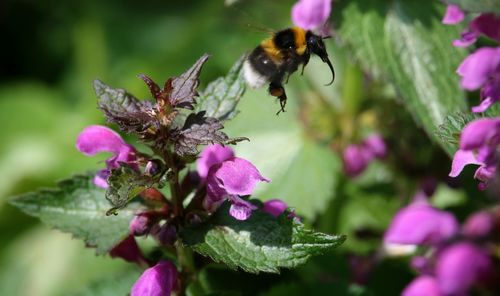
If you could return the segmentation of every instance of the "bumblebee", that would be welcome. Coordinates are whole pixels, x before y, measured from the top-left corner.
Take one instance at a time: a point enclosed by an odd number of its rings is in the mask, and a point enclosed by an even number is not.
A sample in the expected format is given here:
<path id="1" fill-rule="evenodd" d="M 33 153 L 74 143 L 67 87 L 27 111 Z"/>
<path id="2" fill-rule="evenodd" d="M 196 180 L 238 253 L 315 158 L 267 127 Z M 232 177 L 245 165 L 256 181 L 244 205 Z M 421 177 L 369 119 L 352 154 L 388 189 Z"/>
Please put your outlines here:
<path id="1" fill-rule="evenodd" d="M 277 32 L 271 37 L 262 41 L 248 56 L 244 63 L 243 68 L 244 76 L 248 85 L 253 88 L 259 88 L 269 82 L 269 93 L 280 100 L 280 109 L 277 113 L 284 112 L 287 98 L 285 90 L 283 86 L 283 81 L 287 82 L 289 76 L 297 70 L 300 65 L 302 65 L 301 76 L 303 73 L 304 67 L 308 64 L 311 54 L 315 54 L 320 57 L 322 61 L 328 65 L 332 73 L 332 81 L 325 85 L 333 84 L 335 73 L 332 65 L 328 57 L 323 40 L 326 38 L 314 34 L 299 27 L 293 27 Z"/>

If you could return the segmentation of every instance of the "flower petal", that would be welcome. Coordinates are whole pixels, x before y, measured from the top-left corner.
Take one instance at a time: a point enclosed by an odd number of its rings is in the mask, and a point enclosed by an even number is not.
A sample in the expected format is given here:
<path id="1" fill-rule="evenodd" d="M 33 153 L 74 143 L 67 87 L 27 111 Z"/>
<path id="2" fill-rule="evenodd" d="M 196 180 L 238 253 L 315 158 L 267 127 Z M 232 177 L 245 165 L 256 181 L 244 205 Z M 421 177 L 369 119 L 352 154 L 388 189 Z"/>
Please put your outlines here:
<path id="1" fill-rule="evenodd" d="M 477 160 L 473 152 L 474 151 L 471 151 L 457 150 L 453 158 L 451 170 L 449 174 L 450 177 L 457 177 L 462 171 L 465 166 L 471 164 L 479 164 L 477 165 L 483 164 Z"/>
<path id="2" fill-rule="evenodd" d="M 473 150 L 478 149 L 487 144 L 492 139 L 498 137 L 500 134 L 500 118 L 483 118 L 472 121 L 463 128 L 460 139 L 460 144 L 459 146 L 461 150 Z"/>
<path id="3" fill-rule="evenodd" d="M 490 234 L 494 227 L 495 222 L 493 216 L 490 212 L 486 211 L 481 211 L 475 213 L 468 217 L 466 221 L 463 226 L 463 234 L 467 237 L 472 239 L 485 237 Z"/>
<path id="4" fill-rule="evenodd" d="M 491 270 L 491 259 L 484 250 L 468 242 L 461 242 L 445 249 L 440 255 L 437 260 L 436 269 L 436 275 L 441 291 L 446 295 L 459 295 L 467 293 L 471 286 L 488 274 Z"/>
<path id="5" fill-rule="evenodd" d="M 471 111 L 475 113 L 481 113 L 486 111 L 489 107 L 495 103 L 491 98 L 492 97 L 488 97 L 481 101 L 480 105 L 475 106 L 471 108 Z"/>
<path id="6" fill-rule="evenodd" d="M 471 45 L 476 42 L 476 41 L 479 36 L 479 34 L 473 31 L 466 31 L 461 33 L 461 38 L 459 39 L 454 40 L 452 43 L 453 46 L 462 48 L 467 47 Z"/>
<path id="7" fill-rule="evenodd" d="M 500 43 L 500 17 L 499 17 L 492 13 L 483 13 L 474 19 L 470 24 L 471 30 L 481 33 L 490 38 Z"/>
<path id="8" fill-rule="evenodd" d="M 146 261 L 135 239 L 131 234 L 129 236 L 112 249 L 109 253 L 112 258 L 116 258 L 118 257 L 123 259 L 128 262 L 140 264 L 144 264 Z"/>
<path id="9" fill-rule="evenodd" d="M 322 26 L 326 21 L 330 15 L 331 11 L 331 0 L 300 0 L 292 7 L 292 20 L 295 25 L 307 30 L 311 30 L 316 29 Z"/>
<path id="10" fill-rule="evenodd" d="M 372 134 L 363 140 L 362 144 L 373 156 L 380 159 L 385 157 L 387 154 L 387 148 L 384 140 L 380 135 L 376 134 Z"/>
<path id="11" fill-rule="evenodd" d="M 197 161 L 197 170 L 200 178 L 205 179 L 207 176 L 209 170 L 212 165 L 221 163 L 226 160 L 234 157 L 234 151 L 229 147 L 218 144 L 214 144 L 208 146 L 201 152 L 200 157 Z"/>
<path id="12" fill-rule="evenodd" d="M 412 204 L 402 209 L 396 214 L 384 236 L 384 242 L 391 244 L 437 244 L 453 236 L 458 232 L 459 226 L 458 222 L 452 214 L 436 209 L 426 204 L 419 203 Z"/>
<path id="13" fill-rule="evenodd" d="M 234 157 L 219 164 L 213 165 L 210 169 L 207 176 L 207 194 L 220 197 L 224 195 L 251 195 L 258 182 L 269 182 L 271 181 L 262 176 L 255 166 L 245 159 Z"/>
<path id="14" fill-rule="evenodd" d="M 250 217 L 253 210 L 257 209 L 257 207 L 249 202 L 242 199 L 236 196 L 232 196 L 230 199 L 232 203 L 232 204 L 229 211 L 231 216 L 238 220 L 245 220 L 249 218 Z"/>
<path id="15" fill-rule="evenodd" d="M 118 154 L 127 145 L 118 133 L 104 126 L 97 125 L 93 125 L 87 127 L 79 134 L 76 145 L 77 149 L 86 155 L 91 156 L 95 155 L 101 152 L 110 152 L 114 154 Z"/>
<path id="16" fill-rule="evenodd" d="M 96 173 L 96 174 L 93 179 L 93 182 L 95 185 L 104 189 L 107 189 L 109 186 L 107 182 L 107 178 L 109 177 L 110 173 L 111 172 L 107 169 L 105 169 Z"/>
<path id="17" fill-rule="evenodd" d="M 133 286 L 131 292 L 131 296 L 169 296 L 176 287 L 177 285 L 177 278 L 178 276 L 176 267 L 170 261 L 162 260 L 152 267 L 146 269 Z"/>
<path id="18" fill-rule="evenodd" d="M 373 155 L 369 152 L 363 147 L 359 145 L 351 144 L 344 149 L 343 153 L 343 157 L 344 171 L 348 176 L 353 177 L 360 175 L 366 168 L 371 160 Z"/>
<path id="19" fill-rule="evenodd" d="M 435 278 L 431 276 L 427 275 L 423 275 L 413 280 L 403 291 L 401 295 L 404 296 L 442 296 L 437 282 Z"/>
<path id="20" fill-rule="evenodd" d="M 465 15 L 465 13 L 456 5 L 448 5 L 444 16 L 442 20 L 443 25 L 444 24 L 456 24 L 460 22 L 464 19 Z"/>
<path id="21" fill-rule="evenodd" d="M 277 217 L 283 213 L 288 207 L 286 203 L 281 200 L 277 199 L 272 199 L 265 202 L 264 201 L 263 211 L 268 213 L 275 217 Z"/>
<path id="22" fill-rule="evenodd" d="M 500 64 L 500 48 L 483 47 L 467 57 L 457 69 L 457 73 L 462 77 L 461 81 L 461 85 L 464 89 L 473 90 L 480 88 L 489 79 L 495 74 Z"/>

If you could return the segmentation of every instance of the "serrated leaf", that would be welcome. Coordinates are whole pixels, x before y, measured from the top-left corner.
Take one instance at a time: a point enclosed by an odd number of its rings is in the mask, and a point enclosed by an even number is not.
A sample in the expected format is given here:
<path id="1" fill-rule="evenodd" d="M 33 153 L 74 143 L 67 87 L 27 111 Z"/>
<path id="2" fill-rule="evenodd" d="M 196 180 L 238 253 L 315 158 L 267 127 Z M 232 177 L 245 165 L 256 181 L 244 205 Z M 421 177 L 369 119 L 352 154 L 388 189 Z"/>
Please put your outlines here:
<path id="1" fill-rule="evenodd" d="M 496 104 L 483 113 L 457 112 L 446 116 L 444 123 L 438 126 L 435 133 L 442 141 L 448 143 L 453 147 L 453 151 L 457 150 L 460 137 L 462 130 L 466 125 L 472 121 L 485 117 L 492 118 L 500 116 L 500 105 Z"/>
<path id="2" fill-rule="evenodd" d="M 292 268 L 304 263 L 312 256 L 322 254 L 332 250 L 342 244 L 345 240 L 345 236 L 324 234 L 305 229 L 303 224 L 288 218 L 284 214 L 277 218 L 263 212 L 254 211 L 249 219 L 242 221 L 238 221 L 229 215 L 229 206 L 226 202 L 207 222 L 184 229 L 180 234 L 184 244 L 191 247 L 197 252 L 203 255 L 208 256 L 217 262 L 222 262 L 232 269 L 240 268 L 245 271 L 253 273 L 265 272 L 278 273 L 280 268 Z"/>
<path id="3" fill-rule="evenodd" d="M 224 127 L 221 122 L 215 118 L 205 116 L 205 111 L 196 113 L 192 113 L 187 117 L 182 129 L 174 131 L 171 138 L 174 143 L 174 149 L 177 154 L 181 156 L 194 155 L 198 153 L 197 146 L 215 143 L 226 144 L 234 144 L 237 142 L 249 139 L 243 138 L 237 138 L 231 139 L 223 132 L 220 130 Z"/>
<path id="4" fill-rule="evenodd" d="M 79 175 L 59 183 L 57 189 L 46 189 L 21 195 L 12 200 L 10 203 L 29 215 L 37 217 L 43 222 L 64 232 L 72 233 L 76 238 L 83 239 L 88 246 L 95 247 L 98 255 L 106 253 L 126 237 L 129 232 L 129 223 L 135 213 L 135 209 L 125 209 L 115 216 L 106 216 L 106 212 L 111 206 L 109 202 L 105 197 L 105 191 L 93 184 L 93 175 Z"/>
<path id="5" fill-rule="evenodd" d="M 243 77 L 242 67 L 247 55 L 244 55 L 235 63 L 225 77 L 220 77 L 208 84 L 204 91 L 199 94 L 198 102 L 195 108 L 196 112 L 205 111 L 207 116 L 223 121 L 231 119 L 237 114 L 236 107 L 244 93 L 246 89 L 246 84 Z"/>
<path id="6" fill-rule="evenodd" d="M 155 130 L 159 128 L 159 124 L 153 114 L 153 103 L 145 100 L 141 101 L 136 98 L 122 89 L 114 89 L 99 80 L 94 80 L 94 89 L 98 99 L 98 105 L 105 115 L 108 122 L 117 124 L 121 130 L 127 133 L 135 133 L 143 137 L 147 134 L 147 130 L 151 128 Z"/>
<path id="7" fill-rule="evenodd" d="M 395 86 L 404 104 L 428 135 L 438 142 L 448 153 L 452 153 L 453 147 L 447 143 L 442 142 L 434 133 L 435 128 L 444 122 L 446 115 L 459 111 L 465 111 L 467 106 L 464 94 L 460 88 L 456 69 L 465 56 L 466 51 L 452 47 L 451 42 L 459 36 L 458 28 L 441 24 L 441 19 L 444 12 L 444 6 L 435 0 L 415 1 L 397 0 L 393 1 L 377 0 L 356 0 L 354 1 L 343 1 L 337 9 L 340 14 L 337 18 L 338 22 L 338 34 L 349 46 L 363 67 L 373 75 L 386 78 Z"/>
<path id="8" fill-rule="evenodd" d="M 197 94 L 196 89 L 199 84 L 199 77 L 201 69 L 205 62 L 209 59 L 209 54 L 205 54 L 197 60 L 194 65 L 180 76 L 167 81 L 170 85 L 165 87 L 166 90 L 169 86 L 171 89 L 169 96 L 169 100 L 172 106 L 180 107 L 190 109 L 194 109 L 193 105 L 195 102 L 194 98 Z"/>
<path id="9" fill-rule="evenodd" d="M 107 214 L 113 214 L 116 210 L 124 207 L 134 198 L 144 190 L 151 187 L 158 182 L 159 178 L 140 174 L 138 171 L 133 169 L 125 164 L 122 164 L 119 168 L 111 170 L 111 174 L 108 178 L 109 187 L 106 191 L 106 197 L 113 207 L 108 210 Z"/>
<path id="10" fill-rule="evenodd" d="M 500 13 L 500 1 L 496 0 L 446 0 L 448 3 L 457 5 L 462 9 L 469 12 L 489 12 Z"/>

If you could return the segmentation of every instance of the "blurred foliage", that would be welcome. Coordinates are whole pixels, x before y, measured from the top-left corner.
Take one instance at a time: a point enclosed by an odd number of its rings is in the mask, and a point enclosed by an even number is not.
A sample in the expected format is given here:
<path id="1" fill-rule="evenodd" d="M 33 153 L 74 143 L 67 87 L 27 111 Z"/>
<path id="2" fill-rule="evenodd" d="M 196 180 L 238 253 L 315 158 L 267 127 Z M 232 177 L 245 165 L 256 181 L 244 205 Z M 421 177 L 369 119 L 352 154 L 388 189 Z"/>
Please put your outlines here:
<path id="1" fill-rule="evenodd" d="M 434 130 L 454 111 L 465 109 L 466 103 L 453 71 L 465 52 L 454 52 L 449 42 L 459 33 L 456 28 L 440 27 L 439 20 L 445 7 L 434 1 L 428 14 L 426 5 L 415 6 L 418 1 L 342 1 L 333 8 L 332 22 L 340 33 L 326 42 L 338 77 L 332 87 L 322 86 L 329 78 L 329 69 L 314 57 L 301 77 L 297 72 L 286 85 L 289 98 L 286 112 L 277 117 L 278 103 L 263 90 L 247 91 L 238 106 L 240 113 L 225 124 L 228 135 L 249 137 L 250 141 L 236 145 L 236 154 L 251 161 L 272 182 L 258 186 L 255 196 L 261 199 L 282 198 L 303 217 L 304 222 L 323 232 L 348 234 L 347 242 L 336 253 L 318 257 L 295 272 L 286 270 L 280 275 L 257 276 L 234 272 L 219 266 L 207 267 L 189 289 L 189 295 L 221 294 L 224 289 L 228 295 L 256 295 L 289 295 L 335 291 L 337 295 L 397 295 L 412 277 L 406 260 L 384 260 L 379 255 L 381 237 L 393 214 L 410 200 L 424 178 L 430 177 L 456 185 L 461 181 L 464 191 L 441 183 L 435 201 L 436 206 L 454 210 L 460 219 L 484 204 L 472 178 L 473 170 L 468 168 L 455 184 L 446 180 L 450 160 L 439 145 L 443 145 Z M 49 230 L 5 203 L 9 197 L 41 187 L 53 186 L 56 180 L 102 167 L 107 155 L 87 159 L 74 148 L 77 135 L 87 125 L 105 123 L 91 86 L 93 79 L 101 79 L 114 86 L 126 89 L 140 98 L 150 97 L 149 92 L 137 75 L 143 73 L 158 81 L 180 74 L 206 51 L 212 55 L 201 73 L 201 90 L 216 78 L 225 75 L 239 57 L 253 48 L 268 34 L 265 28 L 278 29 L 290 26 L 289 16 L 294 0 L 274 1 L 252 0 L 225 1 L 181 0 L 118 1 L 6 0 L 0 3 L 0 25 L 6 44 L 0 48 L 0 123 L 2 127 L 0 149 L 0 244 L 0 295 L 66 295 L 80 291 L 84 295 L 110 295 L 109 285 L 117 285 L 117 291 L 127 291 L 138 272 L 125 263 L 105 257 L 94 257 L 95 251 L 83 248 L 84 244 L 56 231 Z M 359 142 L 365 135 L 379 131 L 387 141 L 390 153 L 384 162 L 373 163 L 363 175 L 353 180 L 345 179 L 339 154 L 347 144 Z M 359 278 L 352 270 L 365 270 L 352 264 L 354 257 L 376 276 Z M 413 65 L 401 53 L 405 46 L 416 51 Z M 433 61 L 438 61 L 439 72 L 431 67 L 413 68 L 420 65 L 428 66 Z M 415 84 L 408 72 L 418 71 Z M 436 88 L 440 95 L 428 93 Z M 419 89 L 428 82 L 432 87 Z M 432 43 L 432 48 L 419 46 Z M 384 32 L 389 27 L 396 31 Z M 398 45 L 387 49 L 387 44 Z"/>

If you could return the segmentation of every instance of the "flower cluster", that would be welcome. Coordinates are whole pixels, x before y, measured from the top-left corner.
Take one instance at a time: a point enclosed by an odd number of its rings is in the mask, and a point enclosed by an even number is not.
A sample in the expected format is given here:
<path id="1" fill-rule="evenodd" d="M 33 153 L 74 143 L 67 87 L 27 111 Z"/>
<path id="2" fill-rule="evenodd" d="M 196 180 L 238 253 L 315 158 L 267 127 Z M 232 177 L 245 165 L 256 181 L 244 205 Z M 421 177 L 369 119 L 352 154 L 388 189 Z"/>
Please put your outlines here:
<path id="1" fill-rule="evenodd" d="M 500 100 L 500 47 L 483 47 L 470 55 L 463 61 L 456 72 L 462 77 L 461 82 L 462 88 L 470 91 L 480 89 L 481 104 L 472 108 L 472 112 L 483 112 L 496 102 Z M 461 38 L 453 42 L 453 45 L 459 47 L 466 47 L 475 43 L 479 36 L 485 36 L 497 42 L 500 42 L 500 17 L 491 13 L 482 13 L 471 21 L 467 30 L 461 34 Z M 457 6 L 453 5 L 449 5 L 443 20 L 443 24 L 455 24 L 461 22 L 465 17 L 465 13 Z"/>
<path id="2" fill-rule="evenodd" d="M 364 139 L 360 144 L 351 144 L 346 147 L 343 152 L 343 157 L 344 171 L 348 176 L 353 177 L 360 175 L 368 166 L 373 160 L 378 159 L 382 159 L 386 157 L 387 153 L 387 148 L 385 142 L 382 137 L 376 134 L 373 134 Z"/>
<path id="3" fill-rule="evenodd" d="M 455 154 L 453 159 L 451 171 L 449 175 L 452 177 L 457 177 L 466 165 L 471 164 L 480 165 L 476 171 L 474 177 L 480 181 L 479 188 L 484 190 L 495 173 L 498 162 L 498 148 L 500 144 L 500 118 L 485 118 L 473 121 L 464 127 L 460 138 L 459 149 Z"/>
<path id="4" fill-rule="evenodd" d="M 400 210 L 394 218 L 385 234 L 384 241 L 388 248 L 394 248 L 394 245 L 410 247 L 410 251 L 420 246 L 426 250 L 424 255 L 415 255 L 410 263 L 421 274 L 409 284 L 401 294 L 405 296 L 428 295 L 434 296 L 445 295 L 465 295 L 475 286 L 485 283 L 492 274 L 492 258 L 488 246 L 482 243 L 492 233 L 494 222 L 492 214 L 488 212 L 479 212 L 470 216 L 461 228 L 455 217 L 451 213 L 434 208 L 425 201 L 419 200 Z"/>

